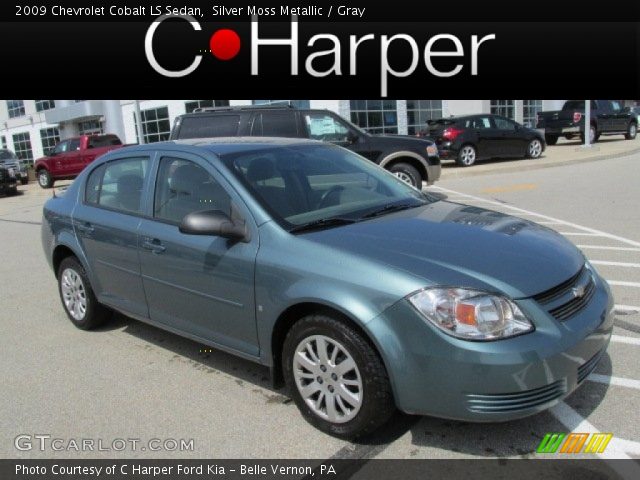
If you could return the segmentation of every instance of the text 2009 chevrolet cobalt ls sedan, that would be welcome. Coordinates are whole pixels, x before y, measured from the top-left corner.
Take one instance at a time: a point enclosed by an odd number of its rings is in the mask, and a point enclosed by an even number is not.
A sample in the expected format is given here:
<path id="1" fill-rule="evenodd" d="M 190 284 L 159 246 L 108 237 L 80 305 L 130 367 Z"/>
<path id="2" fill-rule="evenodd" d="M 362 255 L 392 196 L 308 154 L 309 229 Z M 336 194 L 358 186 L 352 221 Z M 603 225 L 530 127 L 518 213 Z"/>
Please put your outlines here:
<path id="1" fill-rule="evenodd" d="M 387 172 L 346 149 L 310 141 L 239 138 L 157 144 L 126 148 L 107 154 L 87 168 L 61 197 L 49 199 L 44 208 L 42 244 L 57 278 L 63 305 L 71 321 L 83 330 L 98 326 L 112 310 L 269 366 L 276 381 L 283 378 L 304 417 L 315 426 L 336 436 L 351 437 L 372 431 L 387 420 L 396 407 L 405 412 L 472 421 L 504 421 L 540 412 L 569 394 L 593 370 L 608 345 L 613 323 L 613 301 L 607 284 L 574 246 L 547 228 L 496 212 L 444 201 L 413 189 Z"/>

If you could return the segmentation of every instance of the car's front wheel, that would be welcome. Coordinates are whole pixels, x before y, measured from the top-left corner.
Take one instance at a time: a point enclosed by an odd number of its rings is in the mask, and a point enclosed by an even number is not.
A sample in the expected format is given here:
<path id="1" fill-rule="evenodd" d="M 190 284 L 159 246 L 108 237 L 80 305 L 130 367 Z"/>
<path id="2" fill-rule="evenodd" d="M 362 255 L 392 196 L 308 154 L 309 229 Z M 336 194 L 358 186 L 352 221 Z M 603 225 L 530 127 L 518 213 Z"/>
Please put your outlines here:
<path id="1" fill-rule="evenodd" d="M 636 138 L 637 132 L 637 127 L 636 123 L 630 123 L 627 130 L 625 137 L 628 140 L 632 140 Z"/>
<path id="2" fill-rule="evenodd" d="M 109 317 L 111 312 L 97 301 L 88 278 L 84 269 L 78 260 L 74 257 L 67 257 L 61 263 L 58 270 L 58 280 L 59 292 L 63 306 L 68 317 L 75 326 L 81 329 L 86 330 L 92 329 L 104 323 Z"/>
<path id="3" fill-rule="evenodd" d="M 548 145 L 556 145 L 556 144 L 558 140 L 558 136 L 554 135 L 545 135 L 545 141 L 547 144 Z M 567 136 L 566 138 L 568 139 L 572 137 Z"/>
<path id="4" fill-rule="evenodd" d="M 542 153 L 542 142 L 537 138 L 535 138 L 529 142 L 527 149 L 526 157 L 535 159 L 540 157 Z"/>
<path id="5" fill-rule="evenodd" d="M 406 163 L 396 163 L 390 168 L 390 172 L 391 172 L 400 179 L 405 182 L 420 190 L 422 187 L 422 178 L 419 171 L 411 165 Z"/>
<path id="6" fill-rule="evenodd" d="M 50 188 L 52 187 L 54 182 L 52 177 L 50 173 L 45 169 L 40 169 L 37 173 L 38 184 L 43 188 Z"/>
<path id="7" fill-rule="evenodd" d="M 472 145 L 464 145 L 460 150 L 457 157 L 457 164 L 463 166 L 470 166 L 474 164 L 476 160 L 477 154 L 475 147 Z"/>
<path id="8" fill-rule="evenodd" d="M 306 420 L 319 429 L 329 434 L 343 438 L 354 438 L 374 431 L 386 422 L 396 410 L 386 370 L 378 354 L 360 332 L 341 321 L 328 315 L 314 314 L 303 318 L 295 323 L 286 336 L 283 348 L 283 370 L 286 383 L 296 404 Z"/>

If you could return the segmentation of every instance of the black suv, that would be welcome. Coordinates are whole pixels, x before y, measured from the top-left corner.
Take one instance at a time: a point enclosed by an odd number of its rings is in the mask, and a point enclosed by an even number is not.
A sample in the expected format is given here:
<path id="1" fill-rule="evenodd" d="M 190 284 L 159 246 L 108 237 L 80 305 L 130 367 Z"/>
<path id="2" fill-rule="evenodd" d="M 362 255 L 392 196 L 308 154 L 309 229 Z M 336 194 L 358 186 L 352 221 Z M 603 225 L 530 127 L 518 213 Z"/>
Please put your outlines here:
<path id="1" fill-rule="evenodd" d="M 219 107 L 198 109 L 192 113 L 182 115 L 177 117 L 170 136 L 170 140 L 218 137 L 253 136 L 307 138 L 330 142 L 347 148 L 380 165 L 414 187 L 421 188 L 423 181 L 430 185 L 440 178 L 441 167 L 437 148 L 432 141 L 405 136 L 374 136 L 364 131 L 331 111 L 323 110 L 296 109 L 291 107 L 276 106 L 252 107 Z"/>

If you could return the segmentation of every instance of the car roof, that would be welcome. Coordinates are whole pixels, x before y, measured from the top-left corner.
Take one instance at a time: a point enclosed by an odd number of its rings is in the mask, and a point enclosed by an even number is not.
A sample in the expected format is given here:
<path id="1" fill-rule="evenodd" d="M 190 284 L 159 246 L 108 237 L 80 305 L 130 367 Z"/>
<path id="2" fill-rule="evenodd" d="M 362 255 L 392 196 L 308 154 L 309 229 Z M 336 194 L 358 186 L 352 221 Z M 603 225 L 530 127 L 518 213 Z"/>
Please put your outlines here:
<path id="1" fill-rule="evenodd" d="M 160 150 L 167 147 L 184 146 L 202 148 L 219 156 L 221 155 L 290 146 L 301 145 L 328 145 L 324 142 L 306 139 L 277 137 L 215 137 L 212 138 L 183 139 L 128 147 L 129 151 L 134 150 L 150 150 L 148 149 Z"/>

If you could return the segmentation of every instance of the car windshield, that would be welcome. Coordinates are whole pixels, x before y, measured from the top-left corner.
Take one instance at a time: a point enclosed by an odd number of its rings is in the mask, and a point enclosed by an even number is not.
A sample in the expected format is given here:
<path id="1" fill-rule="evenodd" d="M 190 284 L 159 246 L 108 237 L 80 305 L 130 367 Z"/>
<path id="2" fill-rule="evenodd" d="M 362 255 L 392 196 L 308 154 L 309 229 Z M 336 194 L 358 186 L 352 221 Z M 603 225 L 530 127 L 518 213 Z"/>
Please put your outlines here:
<path id="1" fill-rule="evenodd" d="M 0 160 L 10 160 L 17 159 L 17 156 L 12 152 L 8 150 L 0 150 Z"/>
<path id="2" fill-rule="evenodd" d="M 402 209 L 416 207 L 435 200 L 404 183 L 391 174 L 352 152 L 336 146 L 309 144 L 272 148 L 223 156 L 222 161 L 246 187 L 261 204 L 286 229 L 300 231 L 300 226 L 314 225 L 321 228 L 336 226 L 363 220 Z"/>

